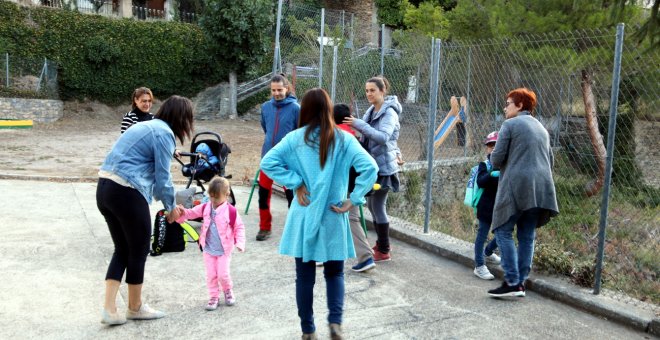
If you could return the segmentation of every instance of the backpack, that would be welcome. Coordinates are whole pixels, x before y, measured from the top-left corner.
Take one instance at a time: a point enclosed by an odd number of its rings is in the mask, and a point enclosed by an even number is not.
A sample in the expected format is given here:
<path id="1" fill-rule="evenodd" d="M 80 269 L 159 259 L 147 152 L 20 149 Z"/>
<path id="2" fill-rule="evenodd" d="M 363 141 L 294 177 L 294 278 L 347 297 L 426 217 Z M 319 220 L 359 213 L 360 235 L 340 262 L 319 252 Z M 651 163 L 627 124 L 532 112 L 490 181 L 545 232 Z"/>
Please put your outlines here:
<path id="1" fill-rule="evenodd" d="M 154 223 L 154 227 L 152 237 L 152 242 L 150 256 L 158 256 L 165 252 L 180 252 L 185 250 L 186 238 L 192 241 L 187 242 L 198 242 L 199 235 L 191 225 L 185 222 L 180 224 L 175 222 L 168 224 L 164 209 L 157 212 Z"/>
<path id="2" fill-rule="evenodd" d="M 463 203 L 467 206 L 472 207 L 476 210 L 477 205 L 483 193 L 484 189 L 479 187 L 477 183 L 477 177 L 479 165 L 478 163 L 477 165 L 471 168 L 470 175 L 466 187 L 465 197 Z M 492 170 L 492 166 L 489 160 L 484 160 L 488 171 Z"/>

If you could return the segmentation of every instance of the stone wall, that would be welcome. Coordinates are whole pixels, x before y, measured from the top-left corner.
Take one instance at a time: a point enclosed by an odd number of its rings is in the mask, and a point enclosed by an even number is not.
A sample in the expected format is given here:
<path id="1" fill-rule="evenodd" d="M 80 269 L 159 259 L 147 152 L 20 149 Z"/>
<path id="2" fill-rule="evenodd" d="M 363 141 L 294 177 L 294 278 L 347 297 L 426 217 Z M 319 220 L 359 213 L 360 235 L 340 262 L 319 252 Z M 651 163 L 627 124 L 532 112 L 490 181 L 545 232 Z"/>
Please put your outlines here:
<path id="1" fill-rule="evenodd" d="M 660 140 L 657 136 L 660 126 L 660 121 L 650 121 L 637 119 L 635 125 L 636 155 L 636 160 L 642 172 L 646 184 L 656 188 L 660 188 L 660 161 Z"/>
<path id="2" fill-rule="evenodd" d="M 8 119 L 31 120 L 39 122 L 52 122 L 62 117 L 63 113 L 63 102 L 59 100 L 31 99 L 15 98 L 0 98 L 0 119 Z"/>
<path id="3" fill-rule="evenodd" d="M 432 194 L 434 204 L 445 204 L 458 201 L 462 202 L 465 194 L 465 188 L 469 174 L 469 170 L 479 162 L 475 157 L 459 157 L 455 158 L 435 161 L 433 167 Z M 417 162 L 409 162 L 404 165 L 404 172 L 417 172 L 422 178 L 422 195 L 425 195 L 426 176 L 428 165 L 427 161 L 419 161 Z M 405 175 L 401 176 L 402 184 L 407 185 Z"/>
<path id="4" fill-rule="evenodd" d="M 375 3 L 373 0 L 355 0 L 351 1 L 337 0 L 323 0 L 323 5 L 326 9 L 341 10 L 354 14 L 354 37 L 355 41 L 354 46 L 358 47 L 358 48 L 370 43 L 377 46 L 378 44 L 379 27 L 377 21 L 377 11 Z"/>

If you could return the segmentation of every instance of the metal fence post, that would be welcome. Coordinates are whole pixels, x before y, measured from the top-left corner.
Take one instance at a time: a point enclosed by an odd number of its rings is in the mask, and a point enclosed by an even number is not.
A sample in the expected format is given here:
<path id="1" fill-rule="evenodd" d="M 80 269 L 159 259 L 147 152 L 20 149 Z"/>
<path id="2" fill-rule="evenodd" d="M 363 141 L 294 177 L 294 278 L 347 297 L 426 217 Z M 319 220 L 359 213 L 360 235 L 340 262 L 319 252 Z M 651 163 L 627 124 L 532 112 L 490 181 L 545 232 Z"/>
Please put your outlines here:
<path id="1" fill-rule="evenodd" d="M 435 52 L 435 43 L 436 39 L 432 36 L 431 53 L 431 59 L 429 67 L 429 90 L 430 92 L 433 87 L 433 77 L 432 68 L 434 64 Z"/>
<path id="2" fill-rule="evenodd" d="M 610 103 L 610 113 L 607 137 L 608 137 L 604 188 L 603 193 L 600 214 L 597 257 L 594 288 L 593 294 L 599 294 L 601 289 L 601 281 L 604 252 L 604 246 L 606 231 L 610 193 L 615 136 L 620 76 L 623 40 L 624 38 L 624 23 L 618 23 L 617 28 L 612 83 Z"/>
<path id="3" fill-rule="evenodd" d="M 464 114 L 466 118 L 466 122 L 463 122 L 465 129 L 465 134 L 464 153 L 463 157 L 467 157 L 467 150 L 470 133 L 469 135 L 470 130 L 467 125 L 467 121 L 468 121 L 475 117 L 468 117 L 468 113 L 471 113 L 470 109 L 471 87 L 471 46 L 468 49 L 468 55 L 467 78 L 467 82 L 466 105 Z M 469 122 L 472 124 L 475 122 Z"/>
<path id="4" fill-rule="evenodd" d="M 319 68 L 319 88 L 322 88 L 322 82 L 323 74 L 322 76 L 323 68 L 323 60 L 324 38 L 324 30 L 325 14 L 325 10 L 323 7 L 321 10 L 321 21 L 320 42 L 320 47 Z"/>
<path id="5" fill-rule="evenodd" d="M 429 229 L 431 209 L 432 199 L 432 181 L 434 157 L 434 143 L 433 143 L 435 127 L 435 120 L 437 108 L 438 82 L 439 63 L 441 56 L 441 40 L 437 39 L 432 49 L 431 65 L 432 69 L 431 74 L 431 89 L 429 104 L 428 146 L 428 164 L 426 184 L 425 220 L 424 223 L 424 233 L 428 233 Z"/>
<path id="6" fill-rule="evenodd" d="M 338 50 L 338 46 L 334 44 L 333 49 L 333 57 L 332 70 L 331 91 L 331 99 L 334 104 L 335 101 L 336 78 L 337 68 Z"/>
<path id="7" fill-rule="evenodd" d="M 384 33 L 385 31 L 385 24 L 382 24 L 381 27 L 381 46 L 380 65 L 380 75 L 383 76 L 384 76 L 384 63 L 385 45 L 384 47 L 385 39 Z"/>
<path id="8" fill-rule="evenodd" d="M 277 72 L 280 61 L 280 36 L 281 22 L 282 10 L 283 0 L 278 0 L 278 6 L 277 15 L 275 44 L 274 51 L 272 71 L 272 75 L 275 76 L 276 72 Z"/>
<path id="9" fill-rule="evenodd" d="M 9 53 L 6 53 L 6 87 L 9 88 Z"/>
<path id="10" fill-rule="evenodd" d="M 342 40 L 345 36 L 345 10 L 342 10 L 341 13 L 341 18 L 342 36 Z"/>
<path id="11" fill-rule="evenodd" d="M 351 45 L 350 43 L 351 48 L 354 48 L 355 45 L 354 40 L 354 15 L 355 14 L 351 13 L 350 31 L 350 39 Z"/>

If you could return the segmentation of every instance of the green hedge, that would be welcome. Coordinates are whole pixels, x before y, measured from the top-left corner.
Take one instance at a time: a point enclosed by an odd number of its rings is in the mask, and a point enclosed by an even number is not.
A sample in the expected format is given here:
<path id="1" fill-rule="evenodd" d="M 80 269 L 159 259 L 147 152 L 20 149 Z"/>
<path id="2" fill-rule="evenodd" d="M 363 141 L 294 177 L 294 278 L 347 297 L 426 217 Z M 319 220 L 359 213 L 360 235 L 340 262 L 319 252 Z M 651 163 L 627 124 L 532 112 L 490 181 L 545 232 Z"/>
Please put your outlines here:
<path id="1" fill-rule="evenodd" d="M 155 96 L 163 98 L 173 94 L 192 96 L 207 85 L 216 83 L 225 78 L 224 68 L 213 61 L 207 50 L 208 42 L 198 26 L 175 22 L 148 22 L 129 19 L 117 19 L 43 7 L 20 7 L 13 3 L 0 0 L 0 51 L 27 58 L 47 58 L 58 63 L 58 79 L 61 98 L 94 99 L 109 103 L 127 101 L 135 87 L 144 86 L 151 88 Z"/>

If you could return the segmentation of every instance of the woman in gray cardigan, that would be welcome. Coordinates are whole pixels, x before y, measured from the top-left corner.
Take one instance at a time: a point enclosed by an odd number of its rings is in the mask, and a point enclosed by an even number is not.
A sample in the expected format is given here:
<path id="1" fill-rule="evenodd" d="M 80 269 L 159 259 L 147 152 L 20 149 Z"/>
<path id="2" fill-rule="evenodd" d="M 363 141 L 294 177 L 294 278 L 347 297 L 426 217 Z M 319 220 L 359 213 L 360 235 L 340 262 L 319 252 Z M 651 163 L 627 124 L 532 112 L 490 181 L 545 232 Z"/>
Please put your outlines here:
<path id="1" fill-rule="evenodd" d="M 351 126 L 362 135 L 361 143 L 376 161 L 379 168 L 377 182 L 381 186 L 380 190 L 374 191 L 367 199 L 367 206 L 374 219 L 374 225 L 377 235 L 377 241 L 374 249 L 374 262 L 391 261 L 389 237 L 389 222 L 386 210 L 386 204 L 388 192 L 399 192 L 399 184 L 398 174 L 401 157 L 397 143 L 400 129 L 399 116 L 403 109 L 396 96 L 387 95 L 390 86 L 388 81 L 383 77 L 373 77 L 366 81 L 365 88 L 367 99 L 371 105 L 367 110 L 362 119 L 347 117 L 343 122 Z"/>
<path id="2" fill-rule="evenodd" d="M 552 174 L 553 158 L 548 132 L 532 114 L 536 104 L 536 96 L 534 92 L 525 88 L 519 88 L 508 93 L 504 110 L 506 119 L 499 132 L 497 144 L 491 155 L 492 166 L 501 170 L 498 190 L 495 202 L 492 225 L 493 231 L 501 253 L 501 264 L 505 274 L 505 280 L 501 286 L 488 292 L 492 297 L 515 296 L 525 297 L 524 282 L 530 273 L 533 256 L 536 228 L 546 224 L 551 217 L 558 214 L 555 188 Z M 514 224 L 517 226 L 518 247 L 514 244 L 513 235 Z"/>

